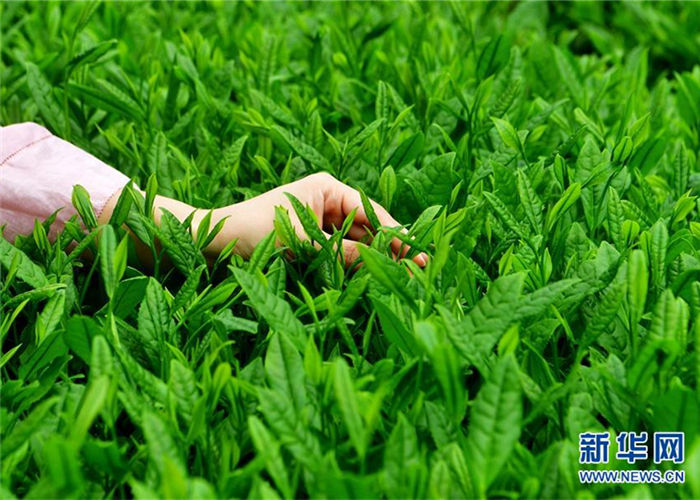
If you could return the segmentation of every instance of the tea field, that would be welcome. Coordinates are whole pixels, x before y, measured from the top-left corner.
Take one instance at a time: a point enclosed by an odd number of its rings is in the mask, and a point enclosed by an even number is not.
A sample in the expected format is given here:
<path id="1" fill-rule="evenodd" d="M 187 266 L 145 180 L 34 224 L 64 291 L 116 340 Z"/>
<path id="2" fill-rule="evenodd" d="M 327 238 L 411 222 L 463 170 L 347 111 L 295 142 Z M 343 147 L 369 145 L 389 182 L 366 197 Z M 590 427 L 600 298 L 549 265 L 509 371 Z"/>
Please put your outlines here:
<path id="1" fill-rule="evenodd" d="M 139 2 L 0 2 L 0 124 L 35 121 L 132 177 L 147 197 L 126 189 L 108 225 L 99 228 L 84 192 L 76 189 L 74 201 L 80 213 L 53 242 L 46 237 L 50 219 L 13 245 L 0 237 L 0 495 L 4 498 L 149 498 L 276 497 L 445 498 L 700 498 L 700 162 L 700 3 L 592 2 L 388 2 Z M 362 250 L 359 270 L 342 266 L 331 242 L 318 249 L 290 229 L 288 213 L 278 210 L 276 228 L 245 261 L 229 247 L 209 263 L 200 251 L 218 228 L 194 232 L 174 219 L 156 227 L 149 208 L 156 191 L 202 208 L 224 207 L 316 172 L 328 172 L 388 208 L 409 233 L 371 223 L 378 231 Z M 684 484 L 581 484 L 581 470 L 686 471 Z M 684 432 L 683 457 L 655 462 L 657 432 Z M 425 269 L 408 259 L 392 259 L 388 241 L 396 235 L 431 257 Z M 584 439 L 607 434 L 610 445 L 607 463 L 588 464 Z M 646 455 L 624 459 L 631 433 L 647 432 Z M 153 266 L 139 264 L 127 227 L 152 250 Z M 297 206 L 311 240 L 318 232 L 312 217 Z"/>

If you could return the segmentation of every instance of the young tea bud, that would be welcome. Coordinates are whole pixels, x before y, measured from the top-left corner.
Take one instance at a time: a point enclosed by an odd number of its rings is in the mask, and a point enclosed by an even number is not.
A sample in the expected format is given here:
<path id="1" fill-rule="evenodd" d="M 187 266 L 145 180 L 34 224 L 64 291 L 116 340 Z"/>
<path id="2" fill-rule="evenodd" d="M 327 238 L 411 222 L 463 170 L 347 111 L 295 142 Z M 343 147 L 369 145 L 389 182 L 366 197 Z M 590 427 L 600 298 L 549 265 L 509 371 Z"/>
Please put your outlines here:
<path id="1" fill-rule="evenodd" d="M 613 163 L 617 163 L 621 164 L 626 162 L 632 154 L 633 148 L 633 144 L 632 139 L 628 136 L 624 136 L 613 149 L 612 154 L 612 159 Z"/>

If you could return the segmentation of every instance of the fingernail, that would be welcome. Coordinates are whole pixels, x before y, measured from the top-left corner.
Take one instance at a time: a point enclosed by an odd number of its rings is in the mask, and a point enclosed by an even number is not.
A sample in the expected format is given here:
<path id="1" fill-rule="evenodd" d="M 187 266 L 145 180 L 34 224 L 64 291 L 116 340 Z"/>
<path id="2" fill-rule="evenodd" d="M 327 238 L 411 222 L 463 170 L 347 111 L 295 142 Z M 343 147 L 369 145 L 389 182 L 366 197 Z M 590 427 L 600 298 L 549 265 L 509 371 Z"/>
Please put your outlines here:
<path id="1" fill-rule="evenodd" d="M 427 255 L 424 253 L 422 253 L 418 255 L 420 263 L 423 266 L 427 265 L 428 259 Z"/>

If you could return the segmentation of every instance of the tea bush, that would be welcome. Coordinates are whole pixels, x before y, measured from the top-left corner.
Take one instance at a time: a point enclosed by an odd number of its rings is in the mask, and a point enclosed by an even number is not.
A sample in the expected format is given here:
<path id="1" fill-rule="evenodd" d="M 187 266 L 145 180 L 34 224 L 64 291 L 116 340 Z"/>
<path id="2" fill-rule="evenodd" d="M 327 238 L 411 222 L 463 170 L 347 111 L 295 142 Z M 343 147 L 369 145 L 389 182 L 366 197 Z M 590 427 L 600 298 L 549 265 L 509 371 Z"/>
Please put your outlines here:
<path id="1" fill-rule="evenodd" d="M 85 193 L 77 188 L 74 199 L 87 232 L 76 217 L 53 243 L 46 237 L 49 220 L 13 245 L 0 238 L 2 497 L 558 497 L 699 497 L 700 225 L 698 218 L 700 123 L 700 7 L 690 3 L 315 3 L 195 2 L 37 3 L 0 3 L 0 123 L 34 120 L 126 173 L 148 192 L 145 201 L 127 188 L 109 225 L 97 228 Z M 362 252 L 363 267 L 356 271 L 342 268 L 330 244 L 318 251 L 287 229 L 285 214 L 280 212 L 277 227 L 246 262 L 226 249 L 217 261 L 207 264 L 201 253 L 208 231 L 193 235 L 173 217 L 157 228 L 147 214 L 155 191 L 206 209 L 236 202 L 320 170 L 327 171 L 385 205 L 407 228 L 413 249 L 432 256 L 426 268 L 391 259 L 387 244 L 397 228 L 384 228 Z M 578 473 L 580 432 L 610 432 L 611 461 L 592 468 L 686 470 L 684 485 L 581 485 Z M 653 463 L 651 456 L 632 465 L 614 459 L 617 434 L 627 432 L 684 431 L 685 464 Z M 125 225 L 150 246 L 157 261 L 151 269 L 138 264 Z M 276 236 L 298 256 L 292 261 L 274 243 Z"/>

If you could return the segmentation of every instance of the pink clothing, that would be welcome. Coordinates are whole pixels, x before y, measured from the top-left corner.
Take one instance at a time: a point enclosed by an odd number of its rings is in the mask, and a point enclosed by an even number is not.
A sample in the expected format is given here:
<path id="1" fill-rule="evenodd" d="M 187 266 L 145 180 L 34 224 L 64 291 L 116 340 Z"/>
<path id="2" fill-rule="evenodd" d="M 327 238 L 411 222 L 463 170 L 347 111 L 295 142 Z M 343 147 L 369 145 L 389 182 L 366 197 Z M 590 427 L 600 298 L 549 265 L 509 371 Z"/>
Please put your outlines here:
<path id="1" fill-rule="evenodd" d="M 98 218 L 107 201 L 130 181 L 128 177 L 77 147 L 51 134 L 46 128 L 34 123 L 21 123 L 0 128 L 0 228 L 5 224 L 4 237 L 13 242 L 17 234 L 28 234 L 32 232 L 35 219 L 44 220 L 57 210 L 61 209 L 48 235 L 53 239 L 68 219 L 77 213 L 71 202 L 73 186 L 80 183 L 88 192 Z"/>

